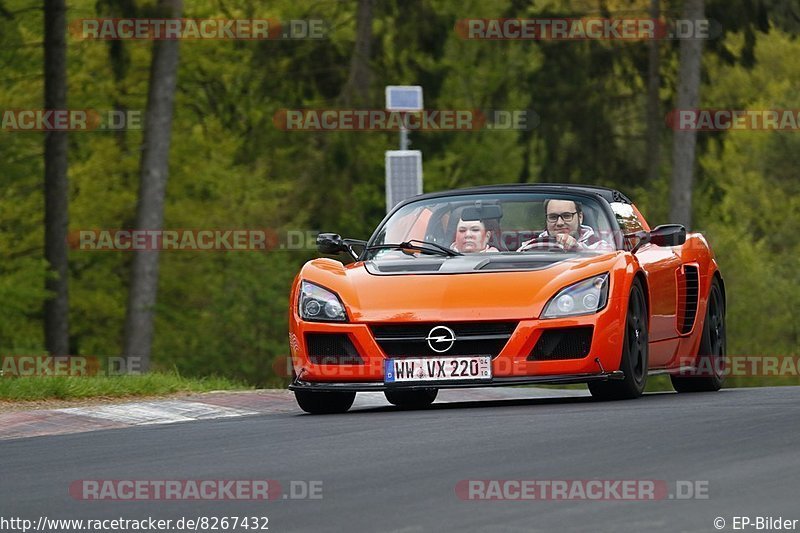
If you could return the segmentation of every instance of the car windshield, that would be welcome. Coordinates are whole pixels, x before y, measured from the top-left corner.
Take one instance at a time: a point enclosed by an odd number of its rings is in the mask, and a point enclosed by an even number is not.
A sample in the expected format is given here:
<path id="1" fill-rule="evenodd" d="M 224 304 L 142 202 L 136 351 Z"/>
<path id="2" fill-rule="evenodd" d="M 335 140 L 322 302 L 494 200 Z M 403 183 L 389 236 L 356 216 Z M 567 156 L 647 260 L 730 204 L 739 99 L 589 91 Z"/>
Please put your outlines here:
<path id="1" fill-rule="evenodd" d="M 453 256 L 464 254 L 523 254 L 531 252 L 554 252 L 599 253 L 616 249 L 613 224 L 600 202 L 592 197 L 565 193 L 483 193 L 424 199 L 407 204 L 392 214 L 373 236 L 365 253 L 365 259 L 430 256 L 411 247 L 405 248 L 404 244 L 413 243 L 415 247 L 442 248 L 456 252 Z"/>

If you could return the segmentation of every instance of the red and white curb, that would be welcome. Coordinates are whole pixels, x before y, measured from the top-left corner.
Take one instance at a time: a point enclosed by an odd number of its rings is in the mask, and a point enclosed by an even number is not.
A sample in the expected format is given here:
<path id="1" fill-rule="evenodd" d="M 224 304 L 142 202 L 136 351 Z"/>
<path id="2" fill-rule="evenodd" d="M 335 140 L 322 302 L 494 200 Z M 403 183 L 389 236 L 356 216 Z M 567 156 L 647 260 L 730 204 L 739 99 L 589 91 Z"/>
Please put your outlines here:
<path id="1" fill-rule="evenodd" d="M 275 413 L 303 413 L 296 405 L 293 393 L 285 390 L 257 390 L 237 392 L 219 392 L 200 394 L 187 400 L 169 399 L 40 410 L 0 413 L 0 440 L 6 440 L 38 436 L 69 434 L 108 429 L 160 424 L 164 424 Z M 477 389 L 457 389 L 440 391 L 436 404 L 500 400 L 523 400 L 562 397 L 588 396 L 588 391 L 578 390 L 527 388 L 481 388 Z M 352 409 L 357 410 L 390 407 L 382 392 L 358 393 Z"/>
<path id="2" fill-rule="evenodd" d="M 139 402 L 134 403 L 96 407 L 82 407 L 59 409 L 54 411 L 70 415 L 74 415 L 131 425 L 170 424 L 170 423 L 258 414 L 256 411 L 216 406 L 192 401 L 167 400 L 163 401 Z"/>
<path id="3" fill-rule="evenodd" d="M 169 399 L 83 406 L 44 410 L 20 411 L 0 414 L 0 440 L 49 435 L 68 434 L 107 429 L 235 417 L 268 413 L 299 412 L 291 392 L 283 390 L 260 390 L 237 392 L 222 392 L 199 394 L 187 399 Z"/>

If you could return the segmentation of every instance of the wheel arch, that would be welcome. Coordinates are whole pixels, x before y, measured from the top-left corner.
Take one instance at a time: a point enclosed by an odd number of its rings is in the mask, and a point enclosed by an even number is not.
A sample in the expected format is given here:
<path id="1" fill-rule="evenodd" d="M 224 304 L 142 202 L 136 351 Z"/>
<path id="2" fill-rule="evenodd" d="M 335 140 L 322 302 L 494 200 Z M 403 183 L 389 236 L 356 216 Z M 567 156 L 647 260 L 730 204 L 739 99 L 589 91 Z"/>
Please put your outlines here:
<path id="1" fill-rule="evenodd" d="M 649 288 L 646 275 L 643 270 L 637 270 L 632 279 L 631 283 L 636 282 L 634 281 L 639 280 L 642 286 L 647 314 L 648 326 L 649 328 L 650 318 L 650 299 Z"/>
<path id="2" fill-rule="evenodd" d="M 717 268 L 712 275 L 712 283 L 715 278 L 719 283 L 722 294 L 723 308 L 724 314 L 723 316 L 727 314 L 727 294 L 724 279 Z M 709 296 L 711 288 L 709 285 Z"/>

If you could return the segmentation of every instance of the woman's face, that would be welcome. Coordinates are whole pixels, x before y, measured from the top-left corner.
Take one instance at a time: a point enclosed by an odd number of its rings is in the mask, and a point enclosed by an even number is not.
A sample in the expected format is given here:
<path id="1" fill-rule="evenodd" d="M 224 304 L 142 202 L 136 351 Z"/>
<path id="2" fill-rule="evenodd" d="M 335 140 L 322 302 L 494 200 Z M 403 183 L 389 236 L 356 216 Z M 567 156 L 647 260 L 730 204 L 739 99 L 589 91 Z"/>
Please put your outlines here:
<path id="1" fill-rule="evenodd" d="M 461 253 L 479 252 L 486 249 L 491 232 L 487 231 L 484 224 L 480 221 L 467 221 L 459 220 L 456 233 L 455 248 Z"/>

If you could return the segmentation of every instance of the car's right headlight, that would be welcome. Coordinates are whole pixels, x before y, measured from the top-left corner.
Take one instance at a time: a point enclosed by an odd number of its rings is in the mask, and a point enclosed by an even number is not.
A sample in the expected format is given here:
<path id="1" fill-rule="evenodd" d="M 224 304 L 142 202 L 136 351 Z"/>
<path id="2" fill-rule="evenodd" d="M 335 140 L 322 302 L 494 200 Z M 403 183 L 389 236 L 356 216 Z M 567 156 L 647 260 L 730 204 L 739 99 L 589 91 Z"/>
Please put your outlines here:
<path id="1" fill-rule="evenodd" d="M 342 303 L 339 298 L 334 292 L 307 281 L 301 282 L 298 310 L 300 315 L 304 320 L 317 321 L 334 321 L 347 322 L 347 317 L 346 312 Z"/>
<path id="2" fill-rule="evenodd" d="M 608 300 L 609 284 L 609 273 L 604 273 L 571 285 L 561 290 L 547 303 L 541 318 L 555 318 L 596 313 L 604 308 Z"/>

